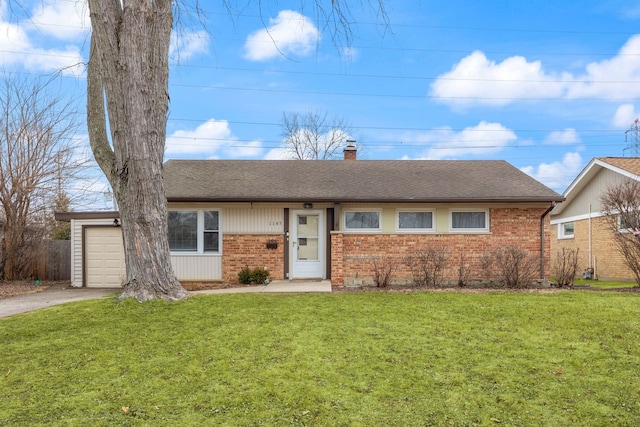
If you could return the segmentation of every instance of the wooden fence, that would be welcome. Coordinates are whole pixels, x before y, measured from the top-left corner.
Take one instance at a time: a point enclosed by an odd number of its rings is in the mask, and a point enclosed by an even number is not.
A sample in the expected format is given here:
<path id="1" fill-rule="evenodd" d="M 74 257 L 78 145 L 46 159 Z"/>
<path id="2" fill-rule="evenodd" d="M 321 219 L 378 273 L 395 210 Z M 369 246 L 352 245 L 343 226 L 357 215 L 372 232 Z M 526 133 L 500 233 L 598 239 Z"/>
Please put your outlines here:
<path id="1" fill-rule="evenodd" d="M 44 246 L 43 251 L 40 261 L 36 267 L 35 278 L 42 280 L 54 280 L 59 281 L 70 280 L 71 274 L 70 256 L 71 244 L 70 240 L 50 240 Z"/>

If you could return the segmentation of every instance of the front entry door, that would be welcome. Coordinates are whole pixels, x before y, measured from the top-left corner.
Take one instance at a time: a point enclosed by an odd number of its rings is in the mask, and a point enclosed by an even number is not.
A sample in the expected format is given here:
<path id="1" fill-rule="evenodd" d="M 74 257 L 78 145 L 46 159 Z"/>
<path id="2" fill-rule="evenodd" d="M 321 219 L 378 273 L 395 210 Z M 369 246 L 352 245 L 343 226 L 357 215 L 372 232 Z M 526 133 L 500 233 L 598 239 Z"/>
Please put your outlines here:
<path id="1" fill-rule="evenodd" d="M 290 228 L 292 231 L 290 242 L 291 247 L 292 269 L 291 278 L 295 279 L 308 278 L 324 278 L 325 252 L 325 242 L 323 230 L 325 229 L 323 211 L 319 210 L 300 210 L 292 212 L 292 223 Z"/>

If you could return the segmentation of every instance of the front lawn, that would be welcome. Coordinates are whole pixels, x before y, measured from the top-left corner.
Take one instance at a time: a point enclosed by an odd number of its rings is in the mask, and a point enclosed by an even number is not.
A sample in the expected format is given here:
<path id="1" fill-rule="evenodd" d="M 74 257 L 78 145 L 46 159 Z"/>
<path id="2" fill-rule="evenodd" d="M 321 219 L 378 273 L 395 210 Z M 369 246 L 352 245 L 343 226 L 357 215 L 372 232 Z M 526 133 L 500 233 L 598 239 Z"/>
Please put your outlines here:
<path id="1" fill-rule="evenodd" d="M 467 293 L 439 292 L 288 295 L 247 294 L 194 296 L 186 302 L 116 303 L 112 298 L 74 303 L 0 320 L 0 425 L 140 425 L 319 426 L 532 425 L 637 425 L 640 421 L 640 293 L 562 291 L 554 293 Z"/>
<path id="2" fill-rule="evenodd" d="M 591 280 L 579 279 L 575 280 L 574 284 L 579 286 L 583 286 L 587 285 L 592 288 L 603 289 L 616 289 L 633 288 L 638 286 L 635 281 L 613 281 L 595 280 Z"/>

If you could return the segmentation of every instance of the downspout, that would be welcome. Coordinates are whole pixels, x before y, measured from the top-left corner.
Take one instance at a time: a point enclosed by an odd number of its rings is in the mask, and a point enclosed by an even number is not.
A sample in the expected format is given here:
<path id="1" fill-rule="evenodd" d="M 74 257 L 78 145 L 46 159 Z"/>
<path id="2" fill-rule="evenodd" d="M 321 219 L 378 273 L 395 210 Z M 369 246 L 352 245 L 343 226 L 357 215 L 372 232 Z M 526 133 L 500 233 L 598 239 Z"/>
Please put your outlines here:
<path id="1" fill-rule="evenodd" d="M 591 226 L 591 203 L 589 203 L 589 271 L 591 271 L 591 267 L 594 267 L 591 263 L 591 258 L 593 255 L 593 248 L 591 245 L 591 231 L 592 233 Z M 594 276 L 595 278 L 595 273 Z"/>
<path id="2" fill-rule="evenodd" d="M 544 230 L 545 218 L 549 213 L 556 205 L 556 203 L 552 202 L 549 208 L 548 207 L 541 216 L 540 221 L 540 278 L 544 280 L 544 273 L 545 263 L 544 259 L 545 251 L 545 240 L 544 238 L 545 234 Z"/>

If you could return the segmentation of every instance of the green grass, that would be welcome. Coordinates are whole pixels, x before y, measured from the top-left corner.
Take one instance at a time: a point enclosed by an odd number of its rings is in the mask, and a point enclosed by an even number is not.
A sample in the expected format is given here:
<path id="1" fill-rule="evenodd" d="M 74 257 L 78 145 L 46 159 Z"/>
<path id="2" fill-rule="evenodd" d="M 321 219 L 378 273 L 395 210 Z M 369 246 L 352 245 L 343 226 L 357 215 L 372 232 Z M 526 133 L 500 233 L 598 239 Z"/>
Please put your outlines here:
<path id="1" fill-rule="evenodd" d="M 594 280 L 590 280 L 578 279 L 573 283 L 576 285 L 589 285 L 589 287 L 601 289 L 627 288 L 637 287 L 637 283 L 634 281 L 612 281 Z"/>
<path id="2" fill-rule="evenodd" d="M 196 296 L 184 302 L 117 303 L 112 299 L 78 302 L 0 320 L 0 425 L 174 426 L 179 425 L 278 426 L 309 426 L 632 425 L 640 424 L 640 294 L 629 293 L 561 291 L 557 293 L 499 293 L 473 294 L 440 292 L 289 295 L 244 294 Z"/>

